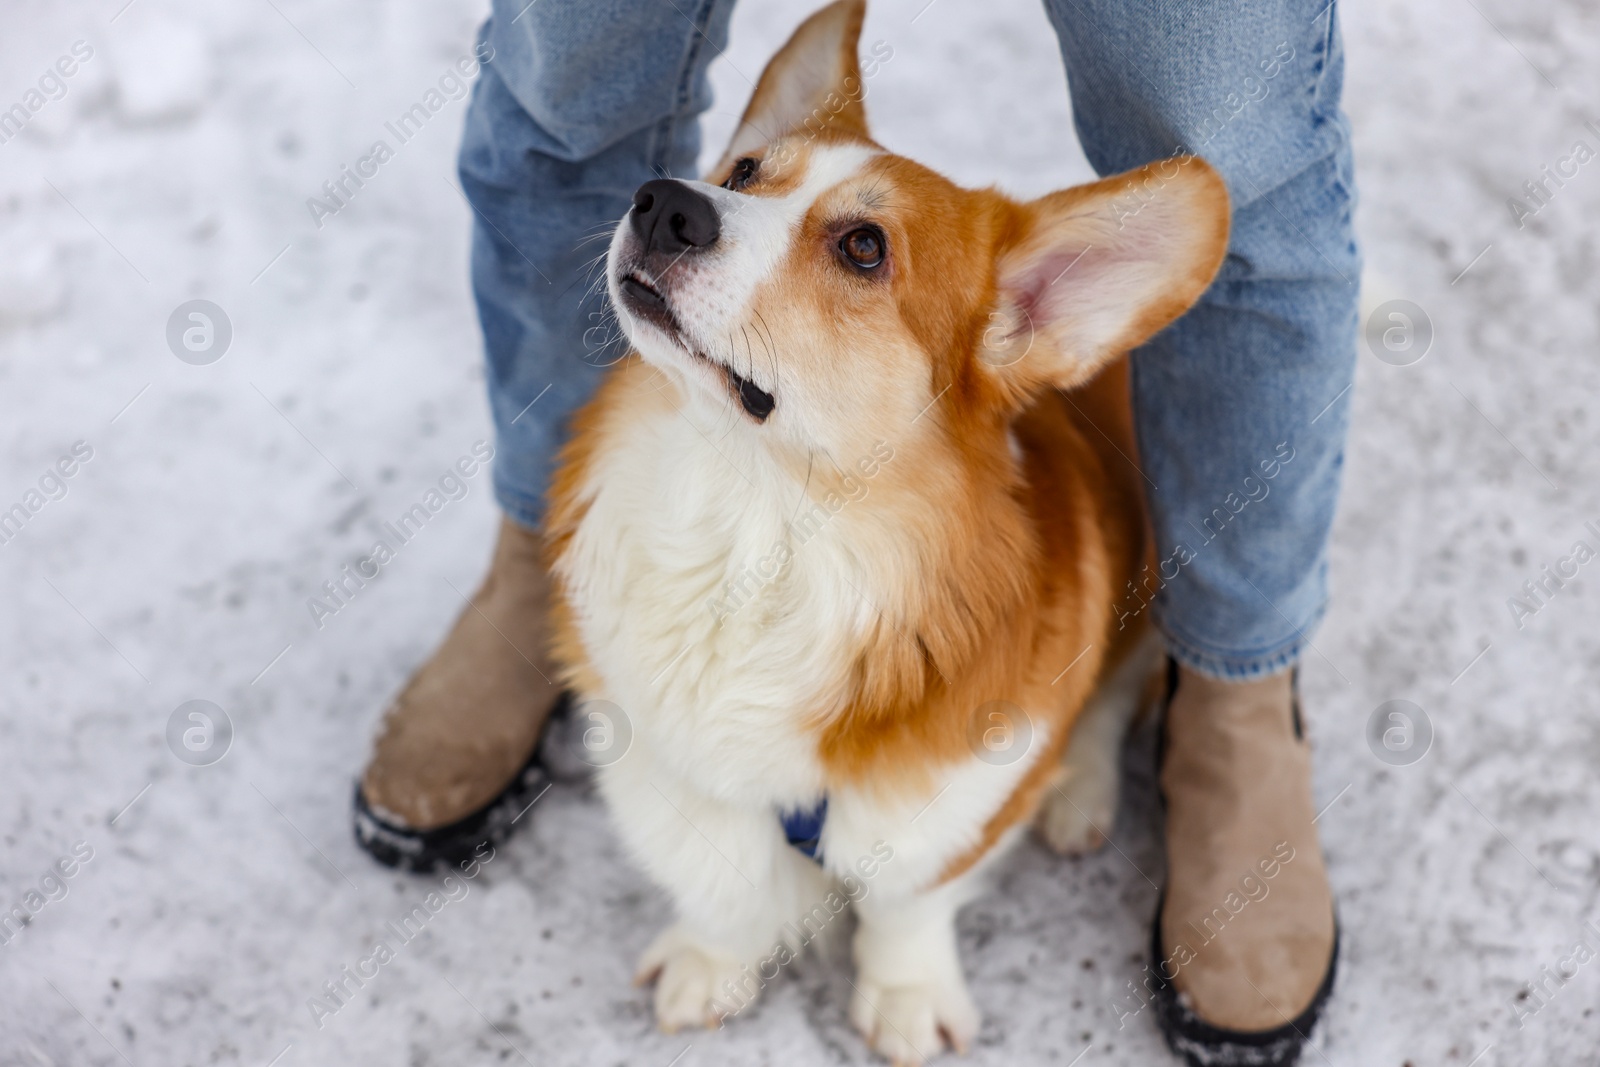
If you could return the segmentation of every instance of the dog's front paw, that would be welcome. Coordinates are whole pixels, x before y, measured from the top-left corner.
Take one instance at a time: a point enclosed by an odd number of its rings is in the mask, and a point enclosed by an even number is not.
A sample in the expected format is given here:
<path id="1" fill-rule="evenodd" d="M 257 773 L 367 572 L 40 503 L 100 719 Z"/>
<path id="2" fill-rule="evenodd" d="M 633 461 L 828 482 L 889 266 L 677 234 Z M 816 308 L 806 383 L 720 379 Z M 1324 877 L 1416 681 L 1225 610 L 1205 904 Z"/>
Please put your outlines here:
<path id="1" fill-rule="evenodd" d="M 746 1006 L 759 990 L 752 982 L 741 982 L 742 965 L 739 961 L 700 944 L 678 926 L 672 926 L 659 935 L 643 955 L 634 978 L 635 984 L 644 985 L 655 982 L 654 1007 L 658 1025 L 668 1034 L 687 1027 L 719 1028 L 725 1018 Z"/>
<path id="2" fill-rule="evenodd" d="M 948 980 L 905 985 L 882 985 L 864 976 L 859 977 L 850 1008 L 850 1020 L 874 1050 L 888 1058 L 895 1067 L 916 1067 L 947 1047 L 965 1053 L 978 1033 L 980 1017 L 959 974 Z"/>
<path id="3" fill-rule="evenodd" d="M 1047 794 L 1038 817 L 1038 829 L 1048 845 L 1057 852 L 1066 855 L 1081 855 L 1095 851 L 1105 843 L 1114 823 L 1119 793 L 1118 774 L 1107 768 L 1085 768 L 1068 774 L 1063 782 Z"/>

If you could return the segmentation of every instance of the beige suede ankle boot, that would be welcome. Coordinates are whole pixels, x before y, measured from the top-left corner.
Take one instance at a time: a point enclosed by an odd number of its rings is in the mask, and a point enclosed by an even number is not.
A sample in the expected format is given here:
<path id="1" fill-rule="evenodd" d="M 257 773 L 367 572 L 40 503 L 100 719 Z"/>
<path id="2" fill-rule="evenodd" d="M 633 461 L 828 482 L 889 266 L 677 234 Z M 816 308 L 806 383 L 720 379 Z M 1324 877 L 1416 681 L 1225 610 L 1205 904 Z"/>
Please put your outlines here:
<path id="1" fill-rule="evenodd" d="M 1295 1063 L 1333 985 L 1338 941 L 1332 896 L 1316 831 L 1309 746 L 1304 738 L 1292 671 L 1249 682 L 1224 682 L 1180 668 L 1167 712 L 1160 782 L 1166 805 L 1167 884 L 1156 924 L 1153 965 L 1163 983 L 1157 995 L 1158 1017 L 1170 1045 L 1192 1065 L 1273 1067 Z"/>
<path id="2" fill-rule="evenodd" d="M 503 518 L 491 567 L 484 581 L 433 656 L 417 670 L 387 710 L 355 798 L 357 840 L 382 863 L 423 871 L 467 858 L 479 844 L 504 837 L 523 810 L 548 783 L 535 757 L 541 730 L 559 695 L 546 648 L 549 578 L 542 563 L 540 535 Z"/>

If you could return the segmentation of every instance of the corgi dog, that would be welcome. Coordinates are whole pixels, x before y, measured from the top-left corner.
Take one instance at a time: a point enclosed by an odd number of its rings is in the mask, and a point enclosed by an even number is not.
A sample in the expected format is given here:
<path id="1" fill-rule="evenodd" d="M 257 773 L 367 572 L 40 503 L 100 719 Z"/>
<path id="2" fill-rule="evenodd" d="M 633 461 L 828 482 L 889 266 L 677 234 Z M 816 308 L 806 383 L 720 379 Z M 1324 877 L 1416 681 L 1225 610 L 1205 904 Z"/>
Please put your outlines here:
<path id="1" fill-rule="evenodd" d="M 1113 178 L 1020 203 L 992 189 L 967 190 L 877 144 L 867 131 L 858 50 L 865 0 L 841 0 L 809 17 L 766 68 L 724 158 L 705 181 L 658 179 L 643 184 L 609 244 L 605 284 L 631 350 L 575 419 L 551 491 L 544 536 L 556 588 L 551 614 L 556 658 L 577 698 L 626 726 L 627 749 L 598 769 L 598 785 L 628 850 L 675 902 L 676 921 L 644 951 L 637 977 L 654 985 L 654 1012 L 663 1029 L 722 1024 L 853 903 L 853 1023 L 876 1050 L 901 1065 L 970 1045 L 980 1024 L 958 957 L 954 918 L 985 870 L 1037 819 L 1049 842 L 1068 852 L 1096 846 L 1115 815 L 1119 742 L 1160 655 L 1144 614 L 1114 608 L 1149 556 L 1123 355 L 1183 313 L 1210 284 L 1228 246 L 1229 202 L 1223 182 L 1201 159 L 1177 156 Z"/>

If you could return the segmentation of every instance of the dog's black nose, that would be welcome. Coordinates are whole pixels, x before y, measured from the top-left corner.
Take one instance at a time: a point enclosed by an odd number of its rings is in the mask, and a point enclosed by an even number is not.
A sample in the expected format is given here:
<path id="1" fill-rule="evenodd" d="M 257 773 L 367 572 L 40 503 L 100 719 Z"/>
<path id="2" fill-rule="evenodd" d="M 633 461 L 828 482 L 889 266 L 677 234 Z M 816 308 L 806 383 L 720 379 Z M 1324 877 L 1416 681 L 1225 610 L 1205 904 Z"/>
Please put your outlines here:
<path id="1" fill-rule="evenodd" d="M 702 248 L 712 245 L 719 237 L 720 225 L 716 208 L 709 199 L 680 180 L 658 179 L 643 183 L 634 194 L 630 222 L 645 251 L 678 255 L 692 248 Z"/>

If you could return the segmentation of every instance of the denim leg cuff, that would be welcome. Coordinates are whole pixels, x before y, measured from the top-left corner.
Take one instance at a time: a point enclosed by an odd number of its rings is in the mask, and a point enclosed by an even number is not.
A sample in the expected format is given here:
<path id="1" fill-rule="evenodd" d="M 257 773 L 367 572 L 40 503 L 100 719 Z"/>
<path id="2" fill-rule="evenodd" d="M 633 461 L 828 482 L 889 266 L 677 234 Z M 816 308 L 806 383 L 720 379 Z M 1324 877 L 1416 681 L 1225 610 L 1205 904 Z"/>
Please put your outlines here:
<path id="1" fill-rule="evenodd" d="M 1157 611 L 1155 621 L 1171 657 L 1181 665 L 1199 674 L 1225 681 L 1251 681 L 1277 674 L 1294 666 L 1299 660 L 1304 649 L 1311 645 L 1310 636 L 1319 626 L 1327 610 L 1325 599 L 1316 609 L 1309 620 L 1289 640 L 1271 648 L 1250 651 L 1222 650 L 1183 634 Z"/>
<path id="2" fill-rule="evenodd" d="M 530 531 L 538 532 L 542 525 L 543 506 L 542 502 L 508 488 L 496 486 L 495 491 L 496 501 L 506 517 Z"/>

